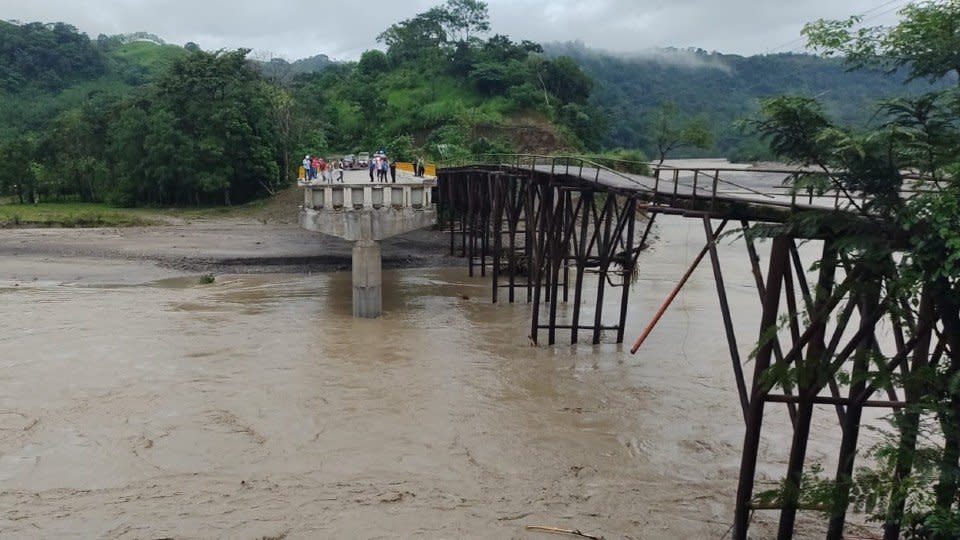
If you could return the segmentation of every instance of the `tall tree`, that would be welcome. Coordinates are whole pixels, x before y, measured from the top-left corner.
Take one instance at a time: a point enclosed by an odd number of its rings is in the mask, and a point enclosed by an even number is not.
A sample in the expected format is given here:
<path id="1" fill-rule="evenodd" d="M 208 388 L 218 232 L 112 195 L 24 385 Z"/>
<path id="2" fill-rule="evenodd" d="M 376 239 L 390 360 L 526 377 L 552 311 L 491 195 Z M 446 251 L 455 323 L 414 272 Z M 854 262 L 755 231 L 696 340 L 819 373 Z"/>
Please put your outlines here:
<path id="1" fill-rule="evenodd" d="M 0 161 L 3 165 L 0 169 L 0 193 L 14 193 L 21 204 L 28 202 L 34 202 L 36 181 L 32 165 L 36 149 L 36 143 L 29 135 L 24 134 L 6 141 L 0 142 Z"/>
<path id="2" fill-rule="evenodd" d="M 853 16 L 844 20 L 819 20 L 804 27 L 803 32 L 812 48 L 826 55 L 841 55 L 855 67 L 879 66 L 889 69 L 905 68 L 909 70 L 911 78 L 924 78 L 934 81 L 941 79 L 950 73 L 960 77 L 960 3 L 956 0 L 937 0 L 922 2 L 911 2 L 900 11 L 901 22 L 894 26 L 861 27 L 863 16 Z"/>
<path id="3" fill-rule="evenodd" d="M 696 148 L 707 149 L 712 145 L 713 137 L 706 119 L 702 117 L 681 119 L 675 104 L 671 102 L 664 102 L 656 111 L 650 124 L 650 130 L 657 152 L 658 162 L 661 166 L 669 154 L 681 148 Z"/>
<path id="4" fill-rule="evenodd" d="M 486 3 L 480 0 L 447 0 L 442 9 L 445 14 L 445 27 L 450 38 L 455 42 L 469 42 L 475 37 L 490 30 L 488 7 Z"/>

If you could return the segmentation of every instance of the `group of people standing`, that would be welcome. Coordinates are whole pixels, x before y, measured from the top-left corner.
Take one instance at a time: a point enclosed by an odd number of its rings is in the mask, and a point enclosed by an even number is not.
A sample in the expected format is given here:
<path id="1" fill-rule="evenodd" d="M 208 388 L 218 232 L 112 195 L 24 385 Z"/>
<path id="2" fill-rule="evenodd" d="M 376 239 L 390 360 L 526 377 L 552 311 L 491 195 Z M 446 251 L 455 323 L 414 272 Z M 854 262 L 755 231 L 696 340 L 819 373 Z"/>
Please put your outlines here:
<path id="1" fill-rule="evenodd" d="M 344 169 L 353 168 L 353 164 L 348 164 L 341 160 L 326 160 L 322 157 L 306 155 L 303 160 L 299 173 L 299 181 L 304 182 L 312 182 L 318 180 L 330 183 L 336 182 L 344 183 Z M 391 182 L 396 183 L 397 162 L 387 156 L 385 150 L 380 150 L 370 159 L 368 168 L 371 182 L 377 181 L 383 183 L 388 182 L 388 174 Z M 423 177 L 425 173 L 425 167 L 423 159 L 418 157 L 412 165 L 414 177 Z"/>
<path id="2" fill-rule="evenodd" d="M 375 153 L 374 158 L 370 160 L 369 169 L 370 181 L 374 183 L 374 174 L 376 173 L 377 182 L 387 183 L 387 174 L 389 174 L 393 183 L 396 183 L 396 161 L 389 159 L 383 151 Z"/>
<path id="3" fill-rule="evenodd" d="M 307 155 L 303 160 L 302 165 L 306 179 L 312 181 L 322 177 L 322 181 L 333 183 L 335 178 L 341 183 L 343 183 L 343 162 L 339 161 L 335 162 L 331 161 L 327 161 L 320 157 Z"/>

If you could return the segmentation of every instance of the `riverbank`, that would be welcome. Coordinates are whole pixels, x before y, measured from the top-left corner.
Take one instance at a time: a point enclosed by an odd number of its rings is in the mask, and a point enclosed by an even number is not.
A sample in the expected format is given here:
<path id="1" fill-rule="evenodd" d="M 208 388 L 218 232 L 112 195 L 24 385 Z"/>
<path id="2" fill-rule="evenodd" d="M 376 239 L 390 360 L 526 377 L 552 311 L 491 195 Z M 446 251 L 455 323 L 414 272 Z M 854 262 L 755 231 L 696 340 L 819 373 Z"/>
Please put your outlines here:
<path id="1" fill-rule="evenodd" d="M 227 207 L 121 208 L 102 203 L 59 202 L 35 204 L 0 204 L 0 229 L 67 228 L 118 228 L 175 225 L 184 225 L 196 221 L 226 219 L 247 219 L 264 223 L 289 224 L 297 222 L 296 209 L 302 198 L 302 190 L 294 187 L 279 191 L 273 196 L 242 205 Z"/>
<path id="2" fill-rule="evenodd" d="M 0 273 L 27 281 L 63 278 L 64 259 L 69 258 L 87 274 L 101 275 L 104 266 L 115 267 L 119 262 L 127 263 L 129 274 L 122 282 L 145 282 L 174 272 L 228 274 L 286 273 L 299 274 L 350 270 L 352 258 L 352 243 L 302 230 L 298 222 L 298 206 L 302 197 L 302 189 L 291 188 L 267 199 L 232 208 L 122 209 L 93 204 L 0 205 Z M 420 230 L 382 242 L 384 268 L 446 267 L 462 264 L 462 259 L 449 257 L 449 234 L 440 231 Z"/>

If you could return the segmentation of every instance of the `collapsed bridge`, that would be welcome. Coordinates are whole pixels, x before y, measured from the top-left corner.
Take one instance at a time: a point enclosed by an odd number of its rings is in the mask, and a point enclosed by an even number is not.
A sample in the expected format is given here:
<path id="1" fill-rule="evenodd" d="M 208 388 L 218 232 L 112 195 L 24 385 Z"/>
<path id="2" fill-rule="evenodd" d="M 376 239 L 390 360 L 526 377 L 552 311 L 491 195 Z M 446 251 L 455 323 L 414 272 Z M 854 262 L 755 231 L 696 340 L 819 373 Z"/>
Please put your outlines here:
<path id="1" fill-rule="evenodd" d="M 746 539 L 753 511 L 779 511 L 779 539 L 793 538 L 798 510 L 814 510 L 830 514 L 825 537 L 836 540 L 843 537 L 864 408 L 900 411 L 924 399 L 924 390 L 899 382 L 909 373 L 946 364 L 941 325 L 929 297 L 918 298 L 919 310 L 903 309 L 914 299 L 895 295 L 887 284 L 897 278 L 893 260 L 882 273 L 844 258 L 836 242 L 839 231 L 822 218 L 814 228 L 782 227 L 800 214 L 835 217 L 848 234 L 852 228 L 866 234 L 883 225 L 860 217 L 866 196 L 822 186 L 799 191 L 787 180 L 818 171 L 792 169 L 655 167 L 651 176 L 619 172 L 584 158 L 497 154 L 482 162 L 439 169 L 436 199 L 441 226 L 450 232 L 450 254 L 466 257 L 470 274 L 490 278 L 492 301 L 526 302 L 531 305 L 530 338 L 535 345 L 545 333 L 549 345 L 567 335 L 573 344 L 586 335 L 595 345 L 609 335 L 622 344 L 632 280 L 643 271 L 641 256 L 656 220 L 666 216 L 698 220 L 704 228 L 704 246 L 654 319 L 654 324 L 700 261 L 709 255 L 745 431 L 734 516 L 733 538 Z M 839 495 L 835 508 L 811 507 L 800 502 L 812 416 L 828 407 L 842 431 L 834 480 Z M 718 240 L 731 223 L 740 228 L 757 291 L 762 326 L 743 341 L 727 300 L 723 266 L 718 255 Z M 782 489 L 772 502 L 755 495 L 756 470 L 766 404 L 784 406 L 794 428 Z M 889 508 L 886 538 L 898 538 L 904 503 Z M 741 346 L 757 344 L 751 380 L 747 380 Z M 755 239 L 762 237 L 772 240 L 765 273 Z M 805 264 L 799 242 L 818 244 L 821 255 Z M 896 471 L 900 482 L 907 481 L 911 464 L 901 463 Z M 595 297 L 584 298 L 586 280 L 597 281 Z M 819 261 L 815 279 L 808 280 L 808 267 Z M 652 323 L 634 347 L 634 353 L 652 328 Z M 901 451 L 917 441 L 902 440 Z"/>

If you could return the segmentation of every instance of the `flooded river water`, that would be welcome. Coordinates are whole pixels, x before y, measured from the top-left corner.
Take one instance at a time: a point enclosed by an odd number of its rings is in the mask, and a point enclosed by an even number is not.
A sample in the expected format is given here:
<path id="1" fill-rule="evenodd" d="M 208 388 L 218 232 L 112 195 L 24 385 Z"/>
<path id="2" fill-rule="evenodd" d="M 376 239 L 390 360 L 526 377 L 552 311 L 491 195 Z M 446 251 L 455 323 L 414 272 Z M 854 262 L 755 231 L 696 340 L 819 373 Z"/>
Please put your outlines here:
<path id="1" fill-rule="evenodd" d="M 0 537 L 225 538 L 545 538 L 527 525 L 569 528 L 611 538 L 721 538 L 731 523 L 743 427 L 709 266 L 700 269 L 637 356 L 614 344 L 532 348 L 528 343 L 529 305 L 490 304 L 488 280 L 469 279 L 464 268 L 385 271 L 385 317 L 372 321 L 351 318 L 350 274 L 219 276 L 213 285 L 200 285 L 195 275 L 138 283 L 111 281 L 109 271 L 92 280 L 44 276 L 44 262 L 21 261 L 20 274 L 38 276 L 25 282 L 0 274 Z M 654 248 L 641 258 L 642 271 L 630 303 L 628 341 L 635 338 L 704 243 L 701 223 L 666 217 Z M 759 321 L 759 304 L 742 244 L 721 245 L 729 293 L 746 358 Z M 771 405 L 761 453 L 760 478 L 782 475 L 789 442 L 785 409 Z M 811 461 L 833 452 L 839 435 L 835 418 L 818 415 L 824 439 L 811 442 Z"/>

